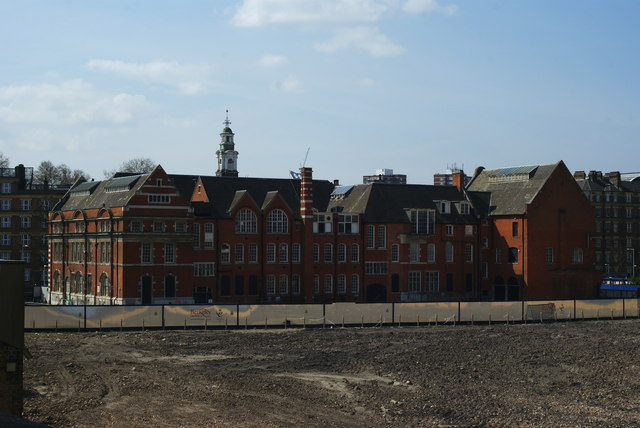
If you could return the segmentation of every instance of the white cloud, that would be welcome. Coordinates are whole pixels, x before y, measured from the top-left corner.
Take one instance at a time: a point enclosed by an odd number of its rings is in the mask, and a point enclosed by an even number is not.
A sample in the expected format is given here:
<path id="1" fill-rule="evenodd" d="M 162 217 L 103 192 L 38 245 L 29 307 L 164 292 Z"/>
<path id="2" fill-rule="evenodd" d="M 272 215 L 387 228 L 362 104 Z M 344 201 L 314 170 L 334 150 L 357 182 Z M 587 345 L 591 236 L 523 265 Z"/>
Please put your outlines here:
<path id="1" fill-rule="evenodd" d="M 362 86 L 369 87 L 375 85 L 375 80 L 371 78 L 367 77 L 360 79 L 357 83 Z"/>
<path id="2" fill-rule="evenodd" d="M 442 13 L 446 15 L 452 15 L 456 13 L 458 9 L 458 5 L 440 5 L 437 0 L 408 0 L 403 4 L 402 8 L 405 12 L 414 14 L 429 13 L 435 12 Z"/>
<path id="3" fill-rule="evenodd" d="M 185 95 L 200 95 L 207 92 L 210 85 L 209 80 L 209 76 L 211 72 L 211 68 L 207 66 L 188 64 L 181 64 L 177 62 L 171 62 L 157 61 L 146 63 L 137 63 L 125 62 L 118 60 L 112 60 L 94 59 L 89 61 L 85 66 L 89 69 L 109 73 L 141 81 L 147 83 L 156 83 L 174 87 L 181 93 Z"/>
<path id="4" fill-rule="evenodd" d="M 333 53 L 342 50 L 354 48 L 366 51 L 373 56 L 378 57 L 398 56 L 403 54 L 406 50 L 401 46 L 396 44 L 391 41 L 383 34 L 379 32 L 377 28 L 367 27 L 356 27 L 338 31 L 333 38 L 325 42 L 316 44 L 315 47 L 318 51 L 326 53 Z"/>
<path id="5" fill-rule="evenodd" d="M 131 120 L 137 112 L 144 108 L 147 103 L 144 96 L 123 93 L 114 95 L 100 92 L 95 89 L 89 84 L 81 80 L 72 80 L 59 84 L 43 84 L 0 87 L 0 120 L 9 123 L 40 123 L 45 124 L 68 125 L 83 123 L 102 122 L 123 123 Z"/>
<path id="6" fill-rule="evenodd" d="M 302 84 L 295 76 L 291 75 L 281 81 L 276 81 L 272 83 L 272 89 L 279 92 L 292 93 L 297 93 L 302 92 Z"/>
<path id="7" fill-rule="evenodd" d="M 331 24 L 376 22 L 388 9 L 388 1 L 371 0 L 245 0 L 237 9 L 232 19 L 233 25 L 240 27 L 258 27 L 272 25 L 302 25 L 302 26 Z"/>
<path id="8" fill-rule="evenodd" d="M 286 63 L 288 59 L 284 56 L 280 55 L 265 54 L 259 59 L 258 64 L 263 67 L 277 67 L 282 65 Z"/>

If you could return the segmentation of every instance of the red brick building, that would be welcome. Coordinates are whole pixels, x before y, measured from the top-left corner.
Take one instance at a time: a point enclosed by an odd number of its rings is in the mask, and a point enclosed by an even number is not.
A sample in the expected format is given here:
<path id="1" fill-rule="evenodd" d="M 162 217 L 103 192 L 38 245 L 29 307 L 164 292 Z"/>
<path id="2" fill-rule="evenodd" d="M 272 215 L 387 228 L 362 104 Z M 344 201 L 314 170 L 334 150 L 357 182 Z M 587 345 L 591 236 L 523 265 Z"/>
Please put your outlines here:
<path id="1" fill-rule="evenodd" d="M 595 250 L 589 238 L 595 229 L 594 211 L 564 164 L 561 160 L 557 164 L 487 170 L 478 169 L 467 188 L 482 218 L 480 227 L 482 287 L 483 293 L 496 300 L 567 298 L 585 298 L 597 296 L 597 288 L 601 277 L 594 267 Z"/>
<path id="2" fill-rule="evenodd" d="M 479 169 L 465 189 L 462 170 L 453 175 L 453 186 L 397 185 L 377 182 L 343 187 L 324 180 L 313 180 L 311 168 L 301 168 L 300 179 L 239 178 L 233 134 L 226 119 L 221 139 L 216 176 L 167 175 L 160 166 L 148 174 L 116 176 L 101 182 L 84 182 L 71 189 L 50 216 L 51 303 L 82 302 L 101 304 L 190 303 L 252 303 L 267 302 L 300 303 L 348 301 L 361 302 L 494 299 L 505 300 L 595 296 L 598 275 L 593 268 L 594 252 L 587 238 L 594 228 L 593 210 L 563 163 L 488 171 Z"/>

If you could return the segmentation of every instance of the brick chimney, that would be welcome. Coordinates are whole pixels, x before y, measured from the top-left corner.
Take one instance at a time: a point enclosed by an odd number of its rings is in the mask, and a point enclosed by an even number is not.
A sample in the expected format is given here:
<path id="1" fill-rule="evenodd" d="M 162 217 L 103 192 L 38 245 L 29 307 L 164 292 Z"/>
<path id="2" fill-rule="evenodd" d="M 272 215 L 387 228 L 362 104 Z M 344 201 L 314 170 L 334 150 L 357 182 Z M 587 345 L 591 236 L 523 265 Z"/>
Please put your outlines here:
<path id="1" fill-rule="evenodd" d="M 452 172 L 452 185 L 456 187 L 459 191 L 462 191 L 464 187 L 464 171 L 460 169 L 457 169 Z"/>
<path id="2" fill-rule="evenodd" d="M 312 303 L 314 298 L 313 287 L 313 265 L 311 261 L 313 257 L 313 242 L 314 238 L 313 229 L 313 186 L 312 169 L 307 167 L 300 168 L 300 215 L 302 219 L 302 234 L 301 239 L 304 264 L 303 263 L 302 286 L 303 297 L 305 303 Z"/>
<path id="3" fill-rule="evenodd" d="M 618 171 L 613 171 L 615 172 L 606 173 L 605 176 L 613 186 L 619 187 L 621 179 L 620 172 Z"/>
<path id="4" fill-rule="evenodd" d="M 575 171 L 573 175 L 575 180 L 584 180 L 586 179 L 586 175 L 584 171 Z"/>

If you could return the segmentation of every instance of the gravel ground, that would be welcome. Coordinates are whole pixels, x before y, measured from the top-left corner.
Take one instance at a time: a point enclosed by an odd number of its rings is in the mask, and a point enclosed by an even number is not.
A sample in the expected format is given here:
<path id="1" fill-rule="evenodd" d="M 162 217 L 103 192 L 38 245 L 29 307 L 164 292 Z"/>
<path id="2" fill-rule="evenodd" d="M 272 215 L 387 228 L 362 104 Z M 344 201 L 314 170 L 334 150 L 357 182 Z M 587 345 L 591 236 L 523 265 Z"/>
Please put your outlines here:
<path id="1" fill-rule="evenodd" d="M 621 320 L 517 325 L 447 326 L 353 329 L 217 330 L 69 333 L 27 333 L 25 341 L 33 357 L 25 362 L 25 417 L 55 427 L 86 427 L 105 426 L 128 427 L 287 426 L 421 426 L 622 427 L 640 426 L 640 320 Z"/>

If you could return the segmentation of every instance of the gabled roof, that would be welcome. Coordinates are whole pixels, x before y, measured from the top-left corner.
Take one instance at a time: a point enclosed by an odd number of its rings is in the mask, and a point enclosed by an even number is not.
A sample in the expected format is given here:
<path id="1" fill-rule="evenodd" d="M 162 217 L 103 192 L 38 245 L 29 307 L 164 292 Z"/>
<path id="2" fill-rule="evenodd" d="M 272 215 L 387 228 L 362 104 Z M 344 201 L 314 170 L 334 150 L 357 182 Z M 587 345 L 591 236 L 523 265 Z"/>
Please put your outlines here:
<path id="1" fill-rule="evenodd" d="M 488 215 L 523 215 L 526 211 L 526 206 L 533 201 L 556 168 L 564 164 L 560 160 L 558 163 L 546 165 L 504 168 L 491 170 L 482 170 L 474 176 L 466 188 L 468 192 L 490 192 L 490 203 L 488 210 Z"/>
<path id="2" fill-rule="evenodd" d="M 257 178 L 237 177 L 208 176 L 200 176 L 201 181 L 210 203 L 193 203 L 195 215 L 222 218 L 228 218 L 230 207 L 237 205 L 238 192 L 245 191 L 253 200 L 257 206 L 264 208 L 275 196 L 275 192 L 281 197 L 294 213 L 299 214 L 300 206 L 300 180 L 292 179 Z M 322 180 L 313 180 L 313 192 L 314 208 L 324 212 L 328 204 L 330 195 L 335 186 L 330 182 Z M 184 176 L 171 176 L 175 185 L 186 190 L 191 183 L 191 190 L 187 193 L 191 195 L 195 182 L 191 176 L 190 180 Z"/>
<path id="3" fill-rule="evenodd" d="M 329 210 L 347 213 L 363 214 L 363 220 L 369 222 L 408 223 L 409 219 L 406 210 L 415 209 L 433 209 L 437 211 L 436 201 L 446 201 L 455 202 L 466 201 L 465 195 L 453 186 L 415 185 L 400 185 L 375 182 L 353 186 L 344 197 L 334 197 L 329 204 Z M 457 223 L 468 223 L 473 221 L 473 215 L 460 215 L 455 206 L 451 206 L 451 214 L 437 214 L 437 218 L 442 222 Z"/>
<path id="4" fill-rule="evenodd" d="M 117 177 L 95 182 L 82 183 L 72 188 L 65 197 L 67 201 L 57 208 L 64 211 L 75 210 L 89 209 L 105 207 L 114 207 L 125 206 L 134 195 L 138 189 L 142 186 L 151 173 L 146 174 L 123 177 Z"/>

